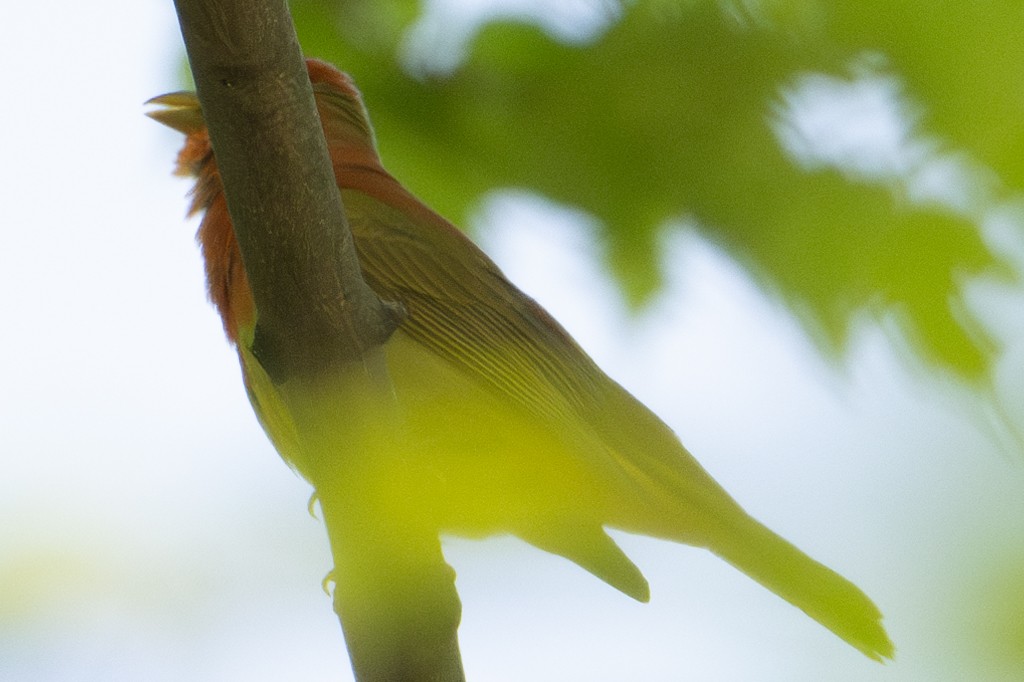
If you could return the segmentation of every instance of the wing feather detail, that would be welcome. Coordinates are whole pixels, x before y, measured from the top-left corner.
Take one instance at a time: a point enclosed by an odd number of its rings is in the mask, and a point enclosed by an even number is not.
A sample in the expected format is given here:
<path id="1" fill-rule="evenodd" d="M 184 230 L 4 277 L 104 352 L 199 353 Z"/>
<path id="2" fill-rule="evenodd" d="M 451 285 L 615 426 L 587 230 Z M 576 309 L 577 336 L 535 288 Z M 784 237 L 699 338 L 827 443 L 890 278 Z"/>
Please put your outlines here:
<path id="1" fill-rule="evenodd" d="M 444 249 L 444 244 L 425 243 L 421 234 L 413 233 L 404 225 L 410 217 L 359 192 L 346 191 L 344 198 L 365 278 L 382 299 L 401 301 L 409 315 L 401 328 L 419 343 L 538 416 L 566 425 L 576 420 L 595 388 L 597 367 L 551 317 L 511 284 L 497 267 L 460 233 L 430 226 L 421 233 L 440 240 L 466 240 L 452 249 Z M 452 258 L 451 253 L 462 253 L 462 259 Z"/>
<path id="2" fill-rule="evenodd" d="M 458 230 L 437 216 L 431 225 L 409 226 L 410 214 L 356 190 L 342 190 L 364 277 L 381 298 L 401 302 L 409 315 L 400 328 L 416 342 L 551 426 L 577 456 L 585 457 L 619 489 L 665 517 L 665 530 L 654 534 L 672 536 L 673 515 L 689 503 L 708 510 L 736 505 L 688 452 L 668 426 L 604 373 L 548 313 L 514 286 L 484 253 Z M 613 525 L 636 530 L 649 523 L 631 523 L 632 519 L 608 519 Z"/>

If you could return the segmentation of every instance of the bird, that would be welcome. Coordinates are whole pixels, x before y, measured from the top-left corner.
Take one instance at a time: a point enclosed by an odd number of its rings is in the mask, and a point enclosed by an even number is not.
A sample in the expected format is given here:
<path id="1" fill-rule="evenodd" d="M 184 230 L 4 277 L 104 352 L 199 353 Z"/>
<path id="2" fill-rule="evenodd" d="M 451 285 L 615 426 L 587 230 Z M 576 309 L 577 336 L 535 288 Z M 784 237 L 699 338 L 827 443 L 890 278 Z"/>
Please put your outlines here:
<path id="1" fill-rule="evenodd" d="M 239 355 L 246 390 L 261 424 L 282 457 L 321 493 L 335 481 L 379 491 L 359 499 L 373 500 L 396 525 L 416 518 L 438 532 L 473 538 L 509 534 L 573 562 L 636 601 L 650 600 L 648 580 L 608 533 L 612 529 L 705 548 L 802 611 L 867 656 L 880 662 L 895 655 L 878 607 L 860 589 L 753 518 L 708 473 L 660 418 L 604 373 L 550 313 L 516 287 L 468 236 L 419 200 L 383 168 L 364 100 L 349 76 L 324 60 L 305 60 L 328 150 L 365 281 L 383 301 L 398 303 L 404 312 L 397 329 L 380 351 L 388 381 L 388 401 L 362 398 L 359 380 L 305 397 L 315 417 L 300 414 L 289 388 L 274 383 L 252 351 L 257 314 L 199 101 L 191 91 L 153 97 L 151 117 L 185 135 L 175 172 L 195 179 L 189 214 L 202 213 L 198 234 L 210 299 Z"/>

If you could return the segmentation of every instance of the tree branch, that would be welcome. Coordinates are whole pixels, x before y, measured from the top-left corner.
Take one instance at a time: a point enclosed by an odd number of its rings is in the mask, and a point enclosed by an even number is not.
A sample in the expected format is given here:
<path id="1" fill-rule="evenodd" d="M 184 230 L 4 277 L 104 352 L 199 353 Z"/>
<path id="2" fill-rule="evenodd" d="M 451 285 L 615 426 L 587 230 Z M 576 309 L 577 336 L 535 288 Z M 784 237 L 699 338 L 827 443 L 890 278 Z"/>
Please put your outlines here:
<path id="1" fill-rule="evenodd" d="M 363 281 L 324 140 L 298 42 L 285 0 L 174 0 L 200 101 L 222 179 L 229 208 L 258 313 L 254 353 L 276 383 L 297 375 L 313 376 L 332 366 L 360 358 L 365 351 L 384 343 L 398 324 L 399 310 L 381 301 Z"/>
<path id="2" fill-rule="evenodd" d="M 258 315 L 253 351 L 267 373 L 284 393 L 330 383 L 356 361 L 379 362 L 378 350 L 400 322 L 401 309 L 380 300 L 363 280 L 286 0 L 174 0 L 193 74 Z M 373 500 L 359 487 L 358 476 L 340 476 L 351 488 L 313 480 L 321 498 L 335 561 L 335 606 L 347 641 L 356 678 L 362 682 L 421 681 L 464 681 L 457 639 L 460 608 L 451 570 L 444 561 L 435 528 L 379 518 Z M 338 445 L 316 406 L 298 400 L 313 413 L 304 423 L 330 432 L 321 440 L 309 433 L 307 440 L 324 447 Z M 391 395 L 378 384 L 346 395 L 355 401 Z"/>

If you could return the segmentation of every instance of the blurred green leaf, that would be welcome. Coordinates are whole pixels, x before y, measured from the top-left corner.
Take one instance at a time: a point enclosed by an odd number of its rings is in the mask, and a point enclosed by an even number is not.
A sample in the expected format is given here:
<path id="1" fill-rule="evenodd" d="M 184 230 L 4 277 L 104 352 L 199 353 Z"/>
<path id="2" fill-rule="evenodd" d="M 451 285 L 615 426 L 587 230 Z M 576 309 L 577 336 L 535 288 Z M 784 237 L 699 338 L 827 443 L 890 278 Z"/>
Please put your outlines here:
<path id="1" fill-rule="evenodd" d="M 687 217 L 749 271 L 764 288 L 785 300 L 827 352 L 842 353 L 855 322 L 867 313 L 896 320 L 912 347 L 925 359 L 971 380 L 983 377 L 991 365 L 993 344 L 965 312 L 959 290 L 965 278 L 998 266 L 978 226 L 993 203 L 1016 194 L 1024 180 L 1024 5 L 1006 0 L 967 4 L 919 1 L 838 3 L 792 0 L 754 2 L 649 0 L 621 4 L 621 14 L 590 40 L 560 42 L 538 24 L 507 20 L 487 22 L 471 40 L 464 59 L 450 75 L 414 77 L 403 64 L 406 34 L 423 8 L 413 0 L 339 2 L 296 0 L 291 4 L 306 52 L 332 60 L 351 71 L 365 93 L 388 169 L 431 205 L 460 225 L 483 195 L 497 188 L 520 187 L 589 212 L 599 220 L 611 270 L 634 305 L 646 302 L 662 283 L 657 250 L 659 231 Z M 864 55 L 877 57 L 876 71 L 900 86 L 890 93 L 907 135 L 902 168 L 871 174 L 842 159 L 814 164 L 800 158 L 779 139 L 788 93 L 813 74 L 856 85 Z M 964 160 L 945 188 L 951 196 L 921 195 L 915 183 L 951 159 Z M 960 201 L 961 186 L 984 188 Z"/>
<path id="2" fill-rule="evenodd" d="M 969 557 L 973 563 L 963 575 L 970 576 L 957 604 L 957 618 L 950 623 L 952 634 L 965 644 L 965 650 L 975 657 L 978 664 L 989 667 L 994 680 L 998 672 L 1001 679 L 1020 679 L 1024 672 L 1024 620 L 1020 617 L 1024 610 L 1024 559 L 1019 542 L 1004 543 L 991 556 Z"/>
<path id="3" fill-rule="evenodd" d="M 877 50 L 887 55 L 912 90 L 926 103 L 928 125 L 995 172 L 1008 189 L 1024 189 L 1024 75 L 1024 4 L 1014 0 L 986 0 L 979 2 L 900 0 L 896 2 L 869 0 L 855 3 L 831 3 L 830 31 L 838 44 L 849 50 Z"/>

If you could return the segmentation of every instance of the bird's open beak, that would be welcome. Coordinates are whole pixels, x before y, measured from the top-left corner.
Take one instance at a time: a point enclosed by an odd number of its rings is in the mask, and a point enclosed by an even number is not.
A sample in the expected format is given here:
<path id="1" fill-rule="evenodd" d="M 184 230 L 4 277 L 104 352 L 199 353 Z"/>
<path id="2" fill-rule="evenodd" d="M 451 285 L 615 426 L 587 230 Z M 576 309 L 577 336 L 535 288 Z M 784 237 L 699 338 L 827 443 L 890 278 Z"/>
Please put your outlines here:
<path id="1" fill-rule="evenodd" d="M 157 105 L 161 108 L 146 112 L 147 116 L 186 135 L 196 132 L 205 126 L 201 109 L 196 95 L 192 92 L 180 91 L 157 96 L 147 101 L 145 105 Z"/>

